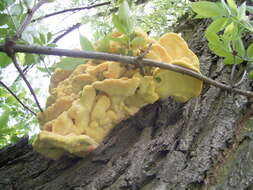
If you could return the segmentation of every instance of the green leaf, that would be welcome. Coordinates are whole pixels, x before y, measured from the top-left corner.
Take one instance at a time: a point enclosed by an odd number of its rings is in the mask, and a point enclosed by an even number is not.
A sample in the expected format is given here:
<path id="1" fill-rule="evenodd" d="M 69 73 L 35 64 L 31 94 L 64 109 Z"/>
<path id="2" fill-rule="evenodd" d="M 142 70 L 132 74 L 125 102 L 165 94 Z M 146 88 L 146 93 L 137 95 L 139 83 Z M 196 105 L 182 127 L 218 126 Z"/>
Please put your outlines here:
<path id="1" fill-rule="evenodd" d="M 223 62 L 225 65 L 238 64 L 242 63 L 244 61 L 240 58 L 236 57 L 235 58 L 232 54 L 226 57 L 225 58 L 223 61 Z"/>
<path id="2" fill-rule="evenodd" d="M 208 32 L 207 33 L 206 31 L 205 36 L 209 43 L 216 44 L 220 44 L 221 42 L 220 38 L 219 37 L 216 33 Z"/>
<path id="3" fill-rule="evenodd" d="M 200 19 L 207 18 L 205 16 L 197 15 L 192 18 L 194 19 Z"/>
<path id="4" fill-rule="evenodd" d="M 4 126 L 7 126 L 10 114 L 10 109 L 6 106 L 2 108 L 4 108 L 4 111 L 0 117 L 0 125 L 3 129 Z"/>
<path id="5" fill-rule="evenodd" d="M 83 64 L 87 61 L 84 59 L 78 58 L 74 58 L 68 57 L 66 58 L 61 59 L 61 61 L 59 62 L 54 64 L 53 67 L 58 68 L 60 68 L 66 70 L 71 70 L 75 69 L 78 65 Z"/>
<path id="6" fill-rule="evenodd" d="M 238 29 L 237 25 L 233 22 L 228 25 L 227 26 L 224 31 L 224 33 L 222 37 L 224 38 L 222 39 L 228 40 L 232 40 L 236 38 L 238 33 Z"/>
<path id="7" fill-rule="evenodd" d="M 207 1 L 199 1 L 201 2 L 196 2 L 192 3 L 191 8 L 192 6 L 193 11 L 195 12 L 199 15 L 205 18 L 214 17 L 220 17 L 224 15 L 224 11 L 221 9 L 220 8 L 217 4 L 218 3 L 215 3 Z"/>
<path id="8" fill-rule="evenodd" d="M 235 47 L 234 47 L 236 52 L 237 52 L 239 56 L 244 57 L 245 55 L 246 50 L 245 49 L 243 42 L 241 38 L 240 38 L 236 40 L 235 43 Z"/>
<path id="9" fill-rule="evenodd" d="M 50 43 L 52 44 L 47 44 L 48 47 L 56 47 L 58 46 L 54 43 Z"/>
<path id="10" fill-rule="evenodd" d="M 10 138 L 11 142 L 15 143 L 16 142 L 20 139 L 19 138 L 16 134 L 12 134 Z"/>
<path id="11" fill-rule="evenodd" d="M 237 10 L 237 6 L 235 2 L 233 1 L 235 0 L 227 0 L 228 5 L 232 10 L 236 11 Z"/>
<path id="12" fill-rule="evenodd" d="M 52 34 L 53 33 L 49 32 L 47 34 L 47 42 L 50 42 L 52 38 Z"/>
<path id="13" fill-rule="evenodd" d="M 238 7 L 238 19 L 241 20 L 245 20 L 246 18 L 246 0 L 242 5 Z"/>
<path id="14" fill-rule="evenodd" d="M 93 45 L 92 44 L 89 40 L 89 39 L 84 36 L 80 34 L 80 36 L 79 34 L 80 44 L 82 48 L 82 50 L 89 51 L 95 51 Z"/>
<path id="15" fill-rule="evenodd" d="M 98 47 L 99 51 L 106 52 L 109 50 L 110 42 L 109 38 L 106 36 L 99 42 L 99 49 Z"/>
<path id="16" fill-rule="evenodd" d="M 218 33 L 218 32 L 223 30 L 228 22 L 229 22 L 229 19 L 227 18 L 219 18 L 215 20 L 209 25 L 209 26 L 206 31 L 209 32 L 211 32 Z"/>
<path id="17" fill-rule="evenodd" d="M 40 33 L 39 34 L 41 43 L 44 44 L 46 43 L 46 39 L 44 34 Z"/>
<path id="18" fill-rule="evenodd" d="M 38 55 L 34 54 L 25 54 L 25 65 L 30 65 L 35 64 L 39 62 L 39 58 Z"/>
<path id="19" fill-rule="evenodd" d="M 34 4 L 34 0 L 24 0 L 24 3 L 27 8 L 31 8 Z"/>
<path id="20" fill-rule="evenodd" d="M 0 26 L 7 24 L 10 22 L 10 16 L 6 14 L 0 14 Z"/>
<path id="21" fill-rule="evenodd" d="M 131 45 L 134 46 L 143 46 L 146 42 L 144 38 L 142 37 L 136 37 L 131 41 Z"/>
<path id="22" fill-rule="evenodd" d="M 249 71 L 247 76 L 248 76 L 249 79 L 253 79 L 253 69 Z"/>
<path id="23" fill-rule="evenodd" d="M 127 31 L 120 21 L 119 16 L 118 16 L 114 14 L 112 16 L 112 21 L 116 29 L 120 32 L 124 34 L 127 34 Z"/>
<path id="24" fill-rule="evenodd" d="M 220 39 L 218 35 L 215 33 L 217 33 L 223 30 L 228 22 L 229 22 L 229 19 L 225 18 L 219 18 L 215 20 L 210 24 L 205 33 L 205 36 L 209 42 L 214 43 L 220 43 Z"/>
<path id="25" fill-rule="evenodd" d="M 8 66 L 11 62 L 11 59 L 8 57 L 10 56 L 8 56 L 4 53 L 0 53 L 0 68 L 4 68 Z"/>
<path id="26" fill-rule="evenodd" d="M 20 4 L 16 4 L 12 6 L 11 5 L 10 11 L 11 15 L 13 15 L 17 16 L 21 14 L 22 14 L 22 8 Z"/>
<path id="27" fill-rule="evenodd" d="M 219 4 L 221 8 L 222 6 L 222 8 L 226 13 L 227 16 L 231 16 L 231 12 L 230 8 L 229 8 L 224 0 L 221 0 L 221 4 Z"/>
<path id="28" fill-rule="evenodd" d="M 246 9 L 249 13 L 253 14 L 253 6 L 247 6 Z"/>
<path id="29" fill-rule="evenodd" d="M 126 20 L 130 19 L 130 11 L 128 2 L 125 0 L 123 0 L 121 4 L 120 3 L 119 11 L 118 15 L 121 20 Z"/>
<path id="30" fill-rule="evenodd" d="M 119 8 L 118 16 L 121 23 L 125 29 L 127 33 L 124 34 L 128 35 L 131 33 L 132 33 L 133 28 L 131 18 L 131 14 L 128 2 L 125 0 L 121 3 L 121 4 Z"/>
<path id="31" fill-rule="evenodd" d="M 1 0 L 0 3 L 0 11 L 2 11 L 11 5 L 16 1 L 14 0 Z"/>
<path id="32" fill-rule="evenodd" d="M 246 15 L 245 20 L 241 20 L 237 22 L 241 24 L 240 25 L 244 27 L 246 29 L 253 33 L 253 25 L 248 19 Z"/>
<path id="33" fill-rule="evenodd" d="M 0 137 L 3 136 L 5 136 L 10 134 L 15 130 L 13 128 L 9 128 L 6 124 L 4 127 L 3 125 L 0 129 Z"/>
<path id="34" fill-rule="evenodd" d="M 226 25 L 229 20 L 226 18 L 219 18 L 215 20 L 210 24 L 205 33 L 205 36 L 206 38 L 210 43 L 219 45 L 220 43 L 222 46 L 220 39 L 220 37 L 216 34 L 219 32 L 224 29 Z"/>
<path id="35" fill-rule="evenodd" d="M 253 59 L 253 43 L 249 45 L 246 52 L 247 58 L 251 60 Z"/>
<path id="36" fill-rule="evenodd" d="M 227 57 L 231 55 L 231 52 L 223 45 L 225 44 L 208 43 L 208 46 L 212 52 L 221 57 Z"/>
<path id="37" fill-rule="evenodd" d="M 55 71 L 54 70 L 54 68 L 52 67 L 50 67 L 46 69 L 47 68 L 37 66 L 37 69 L 40 71 L 46 73 Z M 49 70 L 49 71 L 48 72 L 48 70 Z"/>
<path id="38" fill-rule="evenodd" d="M 125 36 L 121 37 L 120 38 L 118 37 L 109 37 L 109 40 L 117 42 L 124 45 L 128 45 L 129 39 L 129 37 Z"/>

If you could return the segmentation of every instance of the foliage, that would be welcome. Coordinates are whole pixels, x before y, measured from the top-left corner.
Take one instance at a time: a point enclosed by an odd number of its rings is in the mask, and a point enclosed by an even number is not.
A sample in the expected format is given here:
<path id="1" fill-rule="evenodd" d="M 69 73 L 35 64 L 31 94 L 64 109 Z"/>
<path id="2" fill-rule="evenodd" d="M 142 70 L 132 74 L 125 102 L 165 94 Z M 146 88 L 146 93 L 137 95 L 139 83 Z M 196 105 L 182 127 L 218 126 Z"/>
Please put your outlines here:
<path id="1" fill-rule="evenodd" d="M 179 18 L 183 15 L 190 10 L 189 1 L 187 0 L 162 1 L 158 0 L 153 0 L 148 3 L 142 5 L 135 10 L 136 24 L 136 25 L 142 27 L 145 31 L 149 31 L 152 35 L 156 36 L 160 36 L 165 33 L 169 31 L 173 31 L 173 27 Z"/>
<path id="2" fill-rule="evenodd" d="M 65 57 L 67 58 L 63 58 L 58 62 L 53 65 L 53 68 L 60 68 L 66 70 L 72 70 L 78 66 L 78 65 L 83 64 L 85 63 L 84 59 L 77 58 Z"/>
<path id="3" fill-rule="evenodd" d="M 212 52 L 217 55 L 224 58 L 223 64 L 239 64 L 243 62 L 247 62 L 249 68 L 248 77 L 253 79 L 252 61 L 253 63 L 253 42 L 246 48 L 245 43 L 244 45 L 243 40 L 248 34 L 252 35 L 253 31 L 253 24 L 250 18 L 249 14 L 253 14 L 253 7 L 246 5 L 246 1 L 239 6 L 237 6 L 234 0 L 227 0 L 227 4 L 224 0 L 221 0 L 221 2 L 213 3 L 215 2 L 201 1 L 192 3 L 192 7 L 193 11 L 197 13 L 196 18 L 212 18 L 212 23 L 208 27 L 205 32 L 205 36 L 208 41 L 208 45 Z"/>
<path id="4" fill-rule="evenodd" d="M 10 143 L 11 142 L 15 142 L 21 137 L 26 134 L 31 133 L 33 133 L 34 128 L 37 122 L 30 112 L 29 112 L 19 105 L 15 98 L 4 89 L 0 86 L 0 103 L 1 107 L 0 116 L 0 148 L 5 145 Z M 15 85 L 12 89 L 19 98 L 27 105 L 33 105 L 33 103 L 30 98 L 26 98 L 27 94 L 24 88 L 19 85 Z M 35 111 L 35 106 L 32 107 Z"/>

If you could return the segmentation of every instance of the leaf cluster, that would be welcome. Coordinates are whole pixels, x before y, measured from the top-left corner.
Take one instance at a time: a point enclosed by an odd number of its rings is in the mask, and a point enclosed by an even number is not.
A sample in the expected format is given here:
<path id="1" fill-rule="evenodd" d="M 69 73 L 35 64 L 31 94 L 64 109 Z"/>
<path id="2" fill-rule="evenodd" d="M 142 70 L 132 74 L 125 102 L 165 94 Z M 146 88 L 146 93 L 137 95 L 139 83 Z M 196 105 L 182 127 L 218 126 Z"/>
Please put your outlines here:
<path id="1" fill-rule="evenodd" d="M 15 142 L 21 137 L 27 134 L 29 133 L 27 132 L 32 132 L 33 127 L 35 127 L 37 122 L 30 112 L 27 111 L 22 108 L 12 95 L 9 94 L 6 90 L 1 87 L 0 88 L 0 103 L 1 107 L 0 112 L 0 148 L 6 145 L 7 144 Z M 30 98 L 26 98 L 27 96 L 26 90 L 21 87 L 16 85 L 12 87 L 13 92 L 27 105 L 31 105 L 31 109 L 32 108 L 35 109 L 35 106 L 33 106 L 32 107 L 33 103 Z"/>
<path id="2" fill-rule="evenodd" d="M 195 18 L 212 18 L 212 23 L 208 27 L 205 32 L 205 36 L 208 41 L 208 45 L 211 51 L 215 54 L 219 56 L 224 58 L 223 64 L 239 64 L 246 61 L 249 69 L 248 74 L 248 78 L 253 78 L 253 72 L 252 68 L 253 60 L 253 43 L 245 47 L 243 40 L 246 35 L 252 35 L 253 31 L 253 21 L 249 18 L 251 18 L 250 14 L 253 14 L 253 7 L 246 4 L 246 1 L 239 6 L 237 6 L 234 0 L 227 0 L 227 2 L 221 0 L 221 2 L 217 2 L 201 1 L 192 3 L 192 10 L 198 14 Z"/>

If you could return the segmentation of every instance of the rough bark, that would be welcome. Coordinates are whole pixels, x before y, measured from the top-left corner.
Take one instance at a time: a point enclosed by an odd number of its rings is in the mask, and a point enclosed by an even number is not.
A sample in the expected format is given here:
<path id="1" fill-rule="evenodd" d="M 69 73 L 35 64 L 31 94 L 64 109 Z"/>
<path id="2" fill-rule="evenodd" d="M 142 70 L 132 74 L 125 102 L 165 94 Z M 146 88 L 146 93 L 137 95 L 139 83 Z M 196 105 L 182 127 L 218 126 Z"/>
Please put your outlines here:
<path id="1" fill-rule="evenodd" d="M 21 140 L 18 144 L 0 150 L 0 189 L 7 190 L 19 189 L 24 190 L 114 190 L 129 190 L 206 189 L 253 189 L 253 147 L 252 118 L 252 111 L 250 107 L 250 100 L 243 96 L 232 94 L 209 85 L 205 85 L 201 96 L 193 99 L 185 104 L 176 103 L 170 98 L 145 107 L 135 116 L 119 124 L 105 140 L 98 149 L 84 159 L 74 158 L 64 158 L 58 161 L 52 161 L 44 158 L 32 150 L 26 139 Z M 193 34 L 189 41 L 191 48 L 200 57 L 202 73 L 219 81 L 228 82 L 231 68 L 223 66 L 218 58 L 212 55 L 208 50 L 206 42 L 203 37 L 203 33 L 206 22 L 194 23 Z M 244 82 L 240 88 L 247 89 L 252 89 L 250 82 Z M 240 72 L 241 68 L 236 71 Z"/>

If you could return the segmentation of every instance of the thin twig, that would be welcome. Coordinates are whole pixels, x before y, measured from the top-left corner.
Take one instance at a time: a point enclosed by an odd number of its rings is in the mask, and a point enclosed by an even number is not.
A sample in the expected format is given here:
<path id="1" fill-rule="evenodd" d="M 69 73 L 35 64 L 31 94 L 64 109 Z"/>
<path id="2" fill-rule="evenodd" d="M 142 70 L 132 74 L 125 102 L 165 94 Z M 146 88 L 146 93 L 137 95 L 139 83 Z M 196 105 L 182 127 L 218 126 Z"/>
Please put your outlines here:
<path id="1" fill-rule="evenodd" d="M 230 85 L 233 86 L 234 82 L 234 78 L 236 67 L 236 59 L 234 55 L 233 57 L 234 61 L 233 59 L 233 64 L 230 76 Z"/>
<path id="2" fill-rule="evenodd" d="M 15 51 L 13 47 L 15 46 L 15 42 L 12 40 L 8 38 L 7 37 L 3 48 L 3 49 L 6 54 L 12 59 L 14 65 L 18 71 L 22 78 L 25 82 L 31 93 L 34 98 L 35 101 L 40 111 L 43 112 L 42 108 L 41 107 L 33 90 L 30 84 L 26 78 L 21 68 L 20 68 L 16 58 Z"/>
<path id="3" fill-rule="evenodd" d="M 81 23 L 78 23 L 72 26 L 68 29 L 62 34 L 55 38 L 52 42 L 52 43 L 56 43 L 62 38 L 69 33 L 78 28 L 81 26 Z"/>
<path id="4" fill-rule="evenodd" d="M 145 75 L 144 69 L 143 66 L 142 61 L 144 58 L 149 52 L 152 46 L 152 43 L 150 43 L 146 49 L 142 50 L 141 51 L 140 55 L 137 57 L 136 58 L 136 63 L 137 67 L 141 68 L 140 69 L 140 73 L 143 75 Z"/>
<path id="5" fill-rule="evenodd" d="M 238 87 L 241 83 L 242 85 L 242 83 L 246 77 L 247 73 L 247 72 L 245 69 L 244 72 L 241 78 L 237 83 L 232 86 L 234 87 Z"/>
<path id="6" fill-rule="evenodd" d="M 101 6 L 108 5 L 112 2 L 108 1 L 108 2 L 101 3 L 89 6 L 75 8 L 67 9 L 60 11 L 48 14 L 44 16 L 37 18 L 31 21 L 34 22 L 50 17 L 60 14 L 62 14 L 68 12 L 74 12 L 78 11 L 91 9 L 94 8 Z"/>
<path id="7" fill-rule="evenodd" d="M 51 72 L 45 63 L 45 60 L 44 59 L 40 54 L 39 57 L 43 65 L 49 76 L 51 76 Z"/>
<path id="8" fill-rule="evenodd" d="M 142 60 L 149 52 L 150 51 L 153 44 L 151 43 L 149 43 L 148 47 L 146 49 L 142 50 L 139 56 L 137 57 Z"/>
<path id="9" fill-rule="evenodd" d="M 13 38 L 14 41 L 19 40 L 17 39 L 21 38 L 21 36 L 26 27 L 29 25 L 33 16 L 33 15 L 37 9 L 38 9 L 44 4 L 48 2 L 48 0 L 41 0 L 39 1 L 38 2 L 38 3 L 34 5 L 32 9 L 28 9 L 27 15 L 26 16 L 18 29 L 15 34 Z"/>
<path id="10" fill-rule="evenodd" d="M 112 54 L 100 52 L 82 51 L 78 50 L 67 50 L 58 48 L 44 47 L 35 46 L 27 45 L 13 45 L 13 48 L 14 52 L 32 53 L 50 55 L 63 56 L 80 58 L 93 59 L 106 60 L 111 61 L 115 61 L 130 64 L 135 64 L 135 57 L 126 56 L 114 54 Z M 237 93 L 248 97 L 253 97 L 253 92 L 241 90 L 242 89 L 233 88 L 229 85 L 224 84 L 211 79 L 201 74 L 186 68 L 182 67 L 172 64 L 159 62 L 148 59 L 143 59 L 142 62 L 148 66 L 158 67 L 180 73 L 188 75 L 203 81 L 206 83 L 222 89 Z M 6 51 L 3 44 L 0 44 L 0 51 L 2 52 L 6 52 Z"/>
<path id="11" fill-rule="evenodd" d="M 30 64 L 32 65 L 28 65 L 21 71 L 25 74 L 24 75 L 28 74 L 26 73 L 36 65 L 34 64 Z M 11 86 L 13 85 L 20 79 L 21 75 L 20 72 L 19 74 L 13 82 Z"/>
<path id="12" fill-rule="evenodd" d="M 29 108 L 16 96 L 14 92 L 12 92 L 12 90 L 6 85 L 1 81 L 0 80 L 0 84 L 14 97 L 25 109 L 29 111 L 34 115 L 36 116 L 36 113 L 34 112 Z"/>
<path id="13" fill-rule="evenodd" d="M 27 79 L 19 66 L 19 65 L 16 58 L 15 54 L 10 55 L 11 58 L 14 64 L 14 65 L 20 74 L 22 78 L 26 84 L 29 89 L 29 90 L 33 97 L 36 103 L 36 104 L 41 112 L 43 112 L 43 110 L 40 105 L 38 100 L 32 87 Z"/>

